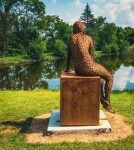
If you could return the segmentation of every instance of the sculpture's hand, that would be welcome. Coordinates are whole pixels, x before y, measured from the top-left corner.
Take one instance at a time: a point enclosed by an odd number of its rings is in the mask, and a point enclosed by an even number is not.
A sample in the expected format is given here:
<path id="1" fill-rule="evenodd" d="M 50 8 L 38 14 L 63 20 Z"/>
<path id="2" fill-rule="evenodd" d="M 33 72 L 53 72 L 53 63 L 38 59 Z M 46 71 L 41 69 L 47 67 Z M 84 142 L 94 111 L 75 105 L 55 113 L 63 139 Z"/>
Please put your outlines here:
<path id="1" fill-rule="evenodd" d="M 67 69 L 63 72 L 71 72 L 71 70 L 69 69 Z"/>

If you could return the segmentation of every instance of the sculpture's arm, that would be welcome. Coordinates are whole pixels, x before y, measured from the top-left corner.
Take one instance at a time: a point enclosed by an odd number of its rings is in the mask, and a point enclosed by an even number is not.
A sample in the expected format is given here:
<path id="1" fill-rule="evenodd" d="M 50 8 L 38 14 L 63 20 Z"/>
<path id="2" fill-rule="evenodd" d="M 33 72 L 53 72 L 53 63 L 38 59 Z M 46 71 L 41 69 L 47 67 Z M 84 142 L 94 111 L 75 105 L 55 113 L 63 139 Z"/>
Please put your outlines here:
<path id="1" fill-rule="evenodd" d="M 94 61 L 94 58 L 93 47 L 93 43 L 92 39 L 90 39 L 89 44 L 90 44 L 89 47 L 89 53 L 91 56 Z"/>
<path id="2" fill-rule="evenodd" d="M 89 48 L 89 52 L 93 60 L 94 60 L 94 58 L 93 47 L 91 45 Z"/>
<path id="3" fill-rule="evenodd" d="M 69 43 L 68 44 L 67 57 L 67 67 L 65 71 L 65 72 L 69 72 L 70 70 L 70 63 L 72 55 Z"/>

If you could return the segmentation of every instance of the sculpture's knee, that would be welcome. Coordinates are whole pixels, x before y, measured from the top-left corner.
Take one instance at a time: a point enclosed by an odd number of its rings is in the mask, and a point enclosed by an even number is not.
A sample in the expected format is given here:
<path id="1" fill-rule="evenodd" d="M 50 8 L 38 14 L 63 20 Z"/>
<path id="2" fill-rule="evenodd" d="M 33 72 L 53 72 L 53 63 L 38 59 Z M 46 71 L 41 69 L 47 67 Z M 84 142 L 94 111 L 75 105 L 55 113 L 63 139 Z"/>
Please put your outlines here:
<path id="1" fill-rule="evenodd" d="M 113 81 L 113 75 L 111 74 L 108 75 L 108 80 Z"/>
<path id="2" fill-rule="evenodd" d="M 102 77 L 101 80 L 100 79 L 102 86 L 104 83 L 104 79 Z"/>

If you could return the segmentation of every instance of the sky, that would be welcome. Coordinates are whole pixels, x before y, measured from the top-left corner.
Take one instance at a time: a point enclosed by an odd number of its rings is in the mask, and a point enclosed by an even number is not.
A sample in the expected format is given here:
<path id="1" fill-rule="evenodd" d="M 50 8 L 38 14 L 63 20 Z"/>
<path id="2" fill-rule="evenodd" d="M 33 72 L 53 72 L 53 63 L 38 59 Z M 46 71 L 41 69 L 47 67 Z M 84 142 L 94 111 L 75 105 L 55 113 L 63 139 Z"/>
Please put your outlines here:
<path id="1" fill-rule="evenodd" d="M 91 10 L 95 17 L 101 16 L 106 17 L 106 21 L 109 22 L 114 22 L 116 25 L 124 27 L 129 26 L 134 28 L 134 0 L 42 0 L 46 6 L 46 14 L 49 15 L 58 15 L 63 21 L 68 22 L 71 26 L 75 21 L 79 20 L 80 17 L 83 12 L 86 5 L 88 3 Z"/>
<path id="2" fill-rule="evenodd" d="M 128 67 L 124 67 L 126 66 L 121 65 L 119 69 L 115 72 L 114 77 L 113 85 L 112 89 L 114 90 L 118 90 L 122 91 L 127 89 L 128 90 L 133 90 L 134 88 L 134 67 L 130 66 Z"/>

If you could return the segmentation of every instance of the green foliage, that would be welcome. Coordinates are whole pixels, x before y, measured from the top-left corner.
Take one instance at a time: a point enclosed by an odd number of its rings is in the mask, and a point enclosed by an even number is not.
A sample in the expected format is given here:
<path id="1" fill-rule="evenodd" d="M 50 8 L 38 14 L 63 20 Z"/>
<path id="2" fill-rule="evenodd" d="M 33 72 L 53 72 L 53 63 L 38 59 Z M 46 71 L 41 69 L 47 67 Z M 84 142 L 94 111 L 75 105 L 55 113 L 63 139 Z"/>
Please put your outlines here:
<path id="1" fill-rule="evenodd" d="M 19 0 L 11 0 L 13 1 L 5 0 L 1 0 L 0 3 L 0 28 L 0 50 L 2 51 L 1 54 L 3 57 L 7 54 L 13 53 L 13 55 L 17 53 L 18 54 L 24 54 L 22 53 L 27 51 L 23 49 L 23 46 L 26 50 L 28 46 L 31 41 L 31 37 L 30 39 L 28 38 L 32 36 L 31 31 L 35 29 L 37 30 L 44 29 L 42 28 L 46 25 L 41 25 L 44 18 L 45 11 L 45 7 L 44 3 L 39 0 L 27 0 L 23 1 Z"/>
<path id="2" fill-rule="evenodd" d="M 43 53 L 35 49 L 38 47 L 36 43 L 34 46 L 33 42 L 41 44 L 43 48 L 43 52 L 54 52 L 56 55 L 65 57 L 66 46 L 68 42 L 68 38 L 72 35 L 72 26 L 65 22 L 56 15 L 51 16 L 49 15 L 45 16 L 45 7 L 44 3 L 40 0 L 11 0 L 13 1 L 6 0 L 0 0 L 0 56 L 11 55 L 9 56 L 20 55 L 20 54 L 25 55 L 28 53 L 30 57 L 34 57 L 26 51 L 33 51 L 29 49 L 34 49 L 34 54 L 35 53 Z M 92 13 L 88 3 L 87 3 L 83 13 L 80 18 L 85 24 L 86 28 L 85 32 L 92 37 L 94 44 L 94 49 L 106 53 L 122 53 L 126 50 L 128 46 L 134 44 L 134 29 L 130 27 L 126 27 L 124 28 L 118 27 L 113 23 L 107 23 L 105 18 L 101 16 L 96 18 Z M 57 40 L 60 40 L 60 46 L 59 48 L 57 45 Z M 36 55 L 38 59 L 42 55 L 37 56 L 37 54 Z M 42 42 L 37 41 L 40 39 Z"/>
<path id="3" fill-rule="evenodd" d="M 67 47 L 62 40 L 57 39 L 55 42 L 55 46 L 54 44 L 55 48 L 55 53 L 57 56 L 61 56 L 65 57 L 66 55 Z"/>
<path id="4" fill-rule="evenodd" d="M 88 4 L 87 4 L 84 10 L 84 12 L 80 18 L 80 20 L 84 21 L 86 28 L 86 34 L 90 35 L 92 37 L 94 44 L 94 46 L 97 51 L 101 51 L 104 53 L 122 53 L 126 50 L 129 45 L 130 42 L 130 44 L 134 43 L 134 29 L 129 27 L 128 27 L 124 29 L 115 25 L 114 23 L 107 23 L 105 18 L 101 16 L 96 18 L 94 17 L 90 8 Z"/>
<path id="5" fill-rule="evenodd" d="M 124 29 L 127 41 L 131 44 L 129 45 L 133 45 L 134 43 L 134 28 L 130 27 L 125 27 Z"/>
<path id="6" fill-rule="evenodd" d="M 7 49 L 7 46 L 9 46 L 8 44 L 8 40 L 9 30 L 12 31 L 12 23 L 16 18 L 17 13 L 18 15 L 17 7 L 18 9 L 21 5 L 23 3 L 19 0 L 11 0 L 13 1 L 5 0 L 1 0 L 0 3 L 0 42 L 1 40 L 0 47 L 1 53 L 3 57 L 5 57 Z"/>
<path id="7" fill-rule="evenodd" d="M 46 44 L 47 44 L 46 40 L 42 39 L 41 43 L 43 51 L 43 52 L 47 52 Z"/>
<path id="8" fill-rule="evenodd" d="M 54 52 L 49 53 L 51 52 L 48 53 L 44 53 L 43 56 L 43 58 L 46 60 L 57 60 L 55 59 L 60 58 L 56 56 Z"/>
<path id="9" fill-rule="evenodd" d="M 103 52 L 109 54 L 107 53 L 111 53 L 111 45 L 109 44 L 110 45 L 106 44 L 105 43 L 105 47 L 104 45 L 102 49 Z"/>
<path id="10" fill-rule="evenodd" d="M 132 44 L 132 46 L 128 48 L 125 50 L 125 54 L 129 56 L 130 57 L 128 57 L 130 61 L 131 59 L 133 63 L 134 58 L 133 60 L 134 54 L 134 46 Z"/>
<path id="11" fill-rule="evenodd" d="M 42 58 L 43 56 L 43 47 L 42 43 L 40 43 L 37 41 L 32 41 L 29 45 L 28 47 L 27 54 L 31 59 L 37 59 L 37 60 Z"/>
<path id="12" fill-rule="evenodd" d="M 1 65 L 5 64 L 9 64 L 15 62 L 22 62 L 26 60 L 24 55 L 19 55 L 17 56 L 13 56 L 4 58 L 0 58 L 0 64 L 3 64 Z"/>
<path id="13" fill-rule="evenodd" d="M 7 49 L 8 50 L 7 53 L 9 56 L 20 55 L 18 54 L 24 55 L 25 53 L 25 49 L 23 45 L 20 44 L 19 43 L 17 48 L 11 47 L 13 46 L 8 46 Z"/>
<path id="14" fill-rule="evenodd" d="M 107 54 L 110 53 L 118 53 L 119 52 L 119 48 L 117 44 L 115 43 L 111 43 L 109 44 L 105 44 L 105 46 L 103 46 L 102 51 Z"/>
<path id="15" fill-rule="evenodd" d="M 91 27 L 90 25 L 87 31 L 87 34 L 91 36 L 93 40 L 94 46 L 96 50 L 100 50 L 99 46 L 98 48 L 99 44 L 100 42 L 101 44 L 101 39 L 100 34 L 104 27 L 104 26 L 106 19 L 107 18 L 105 18 L 101 16 L 102 17 L 94 18 L 93 17 L 92 22 Z"/>
<path id="16" fill-rule="evenodd" d="M 84 10 L 84 14 L 83 12 L 80 18 L 81 21 L 85 21 L 84 22 L 86 29 L 86 33 L 88 29 L 88 28 L 92 26 L 92 22 L 93 18 L 94 18 L 91 10 L 88 3 L 87 2 L 85 9 Z"/>
<path id="17" fill-rule="evenodd" d="M 55 52 L 55 43 L 57 39 L 62 40 L 66 45 L 68 42 L 68 38 L 71 36 L 72 32 L 72 27 L 67 23 L 63 22 L 63 20 L 61 20 L 58 16 L 52 15 L 54 16 L 48 16 L 50 15 L 46 16 L 47 22 L 47 27 L 44 33 L 45 33 L 45 37 L 47 40 L 47 51 L 50 52 Z"/>

